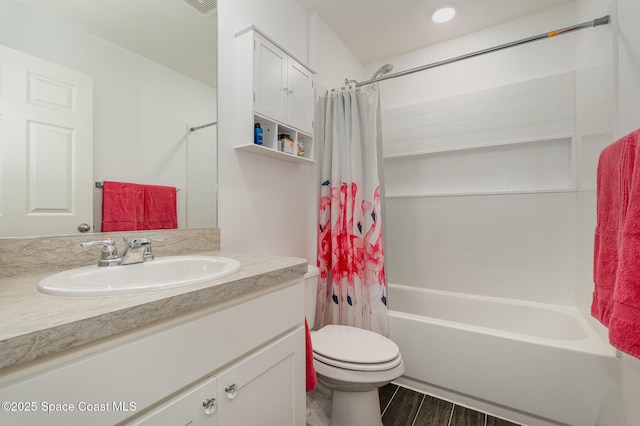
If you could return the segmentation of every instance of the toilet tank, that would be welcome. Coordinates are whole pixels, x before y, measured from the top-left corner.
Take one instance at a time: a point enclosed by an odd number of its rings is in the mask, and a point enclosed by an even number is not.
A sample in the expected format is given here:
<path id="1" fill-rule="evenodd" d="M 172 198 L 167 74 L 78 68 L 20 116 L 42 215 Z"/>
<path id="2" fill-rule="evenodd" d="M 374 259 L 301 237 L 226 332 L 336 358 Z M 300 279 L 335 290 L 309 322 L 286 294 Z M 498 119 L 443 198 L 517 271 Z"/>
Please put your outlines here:
<path id="1" fill-rule="evenodd" d="M 319 270 L 315 265 L 308 264 L 308 272 L 304 275 L 305 285 L 305 315 L 310 329 L 313 328 L 315 321 L 316 306 L 317 298 L 317 289 Z"/>

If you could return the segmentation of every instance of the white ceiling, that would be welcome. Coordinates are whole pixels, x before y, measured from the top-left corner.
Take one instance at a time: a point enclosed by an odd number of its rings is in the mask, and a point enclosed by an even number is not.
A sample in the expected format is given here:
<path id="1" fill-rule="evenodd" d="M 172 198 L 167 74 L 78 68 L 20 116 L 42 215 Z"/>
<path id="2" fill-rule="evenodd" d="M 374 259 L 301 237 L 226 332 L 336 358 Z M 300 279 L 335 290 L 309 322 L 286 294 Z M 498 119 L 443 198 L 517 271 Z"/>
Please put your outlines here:
<path id="1" fill-rule="evenodd" d="M 110 0 L 106 1 L 92 0 L 18 0 L 70 25 L 132 51 L 209 85 L 216 86 L 217 58 L 217 14 L 205 17 L 195 11 L 181 0 Z"/>
<path id="2" fill-rule="evenodd" d="M 309 12 L 316 12 L 333 30 L 347 47 L 365 65 L 416 50 L 437 43 L 557 6 L 575 1 L 573 0 L 297 0 Z M 437 6 L 445 3 L 457 5 L 457 14 L 453 21 L 443 24 L 436 24 L 431 21 L 431 13 Z"/>
<path id="3" fill-rule="evenodd" d="M 386 59 L 546 9 L 575 1 L 571 0 L 297 0 L 309 12 L 316 12 L 331 28 L 364 65 Z M 205 18 L 184 4 L 183 0 L 17 0 L 40 10 L 75 27 L 116 44 L 212 86 L 216 86 L 217 48 L 217 13 Z M 445 24 L 436 24 L 430 21 L 430 13 L 438 4 L 454 3 L 459 11 L 453 21 Z"/>

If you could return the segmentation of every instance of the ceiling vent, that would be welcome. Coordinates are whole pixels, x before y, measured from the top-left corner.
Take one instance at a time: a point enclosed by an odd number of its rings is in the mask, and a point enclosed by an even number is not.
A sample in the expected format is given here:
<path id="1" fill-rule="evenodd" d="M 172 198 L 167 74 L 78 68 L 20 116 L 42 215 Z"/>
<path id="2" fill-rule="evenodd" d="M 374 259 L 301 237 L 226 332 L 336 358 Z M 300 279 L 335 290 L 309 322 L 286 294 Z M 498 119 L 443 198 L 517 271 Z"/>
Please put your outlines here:
<path id="1" fill-rule="evenodd" d="M 217 4 L 217 0 L 178 0 L 179 2 L 188 6 L 192 10 L 196 11 L 200 15 L 204 17 L 208 17 L 216 12 Z"/>

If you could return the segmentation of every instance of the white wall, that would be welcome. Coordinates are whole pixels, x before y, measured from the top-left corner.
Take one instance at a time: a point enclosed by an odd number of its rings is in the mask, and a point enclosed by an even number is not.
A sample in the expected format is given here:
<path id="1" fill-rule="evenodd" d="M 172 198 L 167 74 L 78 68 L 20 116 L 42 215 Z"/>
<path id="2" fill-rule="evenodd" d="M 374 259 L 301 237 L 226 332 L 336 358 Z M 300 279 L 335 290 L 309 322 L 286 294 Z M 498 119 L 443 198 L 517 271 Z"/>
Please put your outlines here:
<path id="1" fill-rule="evenodd" d="M 620 0 L 608 2 L 593 0 L 579 0 L 579 18 L 586 20 L 608 14 L 612 14 L 612 23 L 608 28 L 582 36 L 578 40 L 578 80 L 585 83 L 577 85 L 577 96 L 583 109 L 579 111 L 578 129 L 582 143 L 579 152 L 583 160 L 578 163 L 584 170 L 579 170 L 578 225 L 578 255 L 577 306 L 603 338 L 608 341 L 607 330 L 596 321 L 590 318 L 589 309 L 593 287 L 592 273 L 593 233 L 595 226 L 595 167 L 600 151 L 614 140 L 640 127 L 640 110 L 638 106 L 640 94 L 640 28 L 637 23 L 640 18 L 640 3 L 634 0 Z M 640 425 L 640 360 L 622 353 L 620 365 L 621 369 L 623 404 L 623 425 Z M 612 89 L 613 97 L 610 102 L 601 102 L 599 111 L 593 108 L 599 104 L 593 102 L 605 86 Z M 612 58 L 606 56 L 607 49 L 602 43 L 613 43 Z M 612 62 L 613 73 L 610 77 L 604 70 L 609 68 L 608 62 Z M 613 117 L 610 123 L 606 122 L 607 117 Z"/>
<path id="2" fill-rule="evenodd" d="M 316 78 L 317 95 L 322 96 L 322 89 L 330 89 L 344 86 L 344 82 L 345 78 L 350 79 L 360 80 L 364 79 L 364 71 L 362 65 L 348 49 L 337 36 L 317 14 L 314 13 L 310 15 L 310 21 L 311 27 L 314 31 L 312 37 L 314 54 L 312 58 L 312 65 L 315 69 L 317 73 Z"/>
<path id="3" fill-rule="evenodd" d="M 387 191 L 387 266 L 389 281 L 415 286 L 568 305 L 574 304 L 576 205 L 574 165 L 575 99 L 574 87 L 575 37 L 570 35 L 514 48 L 381 83 L 385 156 L 430 151 L 434 154 L 385 160 Z M 369 66 L 367 74 L 384 62 L 393 63 L 398 71 L 575 24 L 575 6 L 571 4 Z M 451 149 L 484 146 L 482 149 Z"/>
<path id="4" fill-rule="evenodd" d="M 221 229 L 221 244 L 224 249 L 242 250 L 251 252 L 310 257 L 308 250 L 313 222 L 307 206 L 315 202 L 312 190 L 314 186 L 315 166 L 297 164 L 236 150 L 236 137 L 235 132 L 236 120 L 247 120 L 247 126 L 254 127 L 250 117 L 236 117 L 235 76 L 235 32 L 252 23 L 268 35 L 279 45 L 302 61 L 308 62 L 308 25 L 306 12 L 293 0 L 264 1 L 258 0 L 220 0 L 218 4 L 218 43 L 219 85 L 218 100 L 220 105 L 218 134 L 219 142 L 219 225 Z"/>
<path id="5" fill-rule="evenodd" d="M 618 136 L 624 135 L 640 127 L 640 42 L 640 26 L 638 22 L 640 18 L 640 3 L 636 0 L 617 0 L 618 34 L 618 52 L 619 58 L 618 67 L 618 101 L 617 106 L 618 120 L 617 124 Z M 623 409 L 626 420 L 625 425 L 635 425 L 640 424 L 640 361 L 623 353 L 621 362 L 623 389 Z"/>
<path id="6" fill-rule="evenodd" d="M 317 165 L 300 165 L 241 151 L 235 150 L 236 138 L 234 131 L 237 122 L 235 90 L 236 78 L 234 70 L 235 58 L 235 32 L 252 23 L 296 58 L 317 68 L 316 88 L 326 85 L 334 85 L 335 76 L 354 72 L 354 68 L 360 73 L 359 64 L 318 16 L 309 17 L 305 10 L 294 0 L 280 0 L 265 2 L 261 0 L 222 0 L 218 2 L 219 38 L 219 125 L 219 208 L 222 248 L 227 249 L 304 257 L 315 263 L 316 254 L 317 202 Z M 331 60 L 333 53 L 345 60 L 344 64 L 337 64 Z"/>
<path id="7" fill-rule="evenodd" d="M 94 92 L 94 178 L 99 181 L 110 180 L 178 186 L 179 224 L 183 228 L 186 224 L 187 171 L 186 128 L 187 123 L 194 125 L 216 121 L 216 90 L 210 87 L 115 45 L 70 27 L 63 23 L 43 15 L 20 3 L 9 0 L 0 0 L 0 43 L 93 76 Z M 205 168 L 190 170 L 210 185 L 206 217 L 197 219 L 199 224 L 205 223 L 215 227 L 215 152 L 216 130 L 198 135 L 200 139 L 205 138 L 206 153 L 214 161 Z"/>
<path id="8" fill-rule="evenodd" d="M 615 73 L 616 51 L 614 41 L 615 25 L 615 9 L 611 2 L 599 1 L 584 1 L 578 4 L 578 21 L 586 21 L 609 14 L 613 15 L 613 22 L 609 25 L 578 33 L 576 48 L 577 53 L 576 72 L 576 82 L 577 190 L 576 300 L 575 305 L 603 341 L 608 342 L 607 329 L 590 315 L 590 309 L 594 287 L 593 278 L 593 245 L 596 216 L 596 179 L 597 163 L 601 150 L 614 140 L 615 126 Z"/>

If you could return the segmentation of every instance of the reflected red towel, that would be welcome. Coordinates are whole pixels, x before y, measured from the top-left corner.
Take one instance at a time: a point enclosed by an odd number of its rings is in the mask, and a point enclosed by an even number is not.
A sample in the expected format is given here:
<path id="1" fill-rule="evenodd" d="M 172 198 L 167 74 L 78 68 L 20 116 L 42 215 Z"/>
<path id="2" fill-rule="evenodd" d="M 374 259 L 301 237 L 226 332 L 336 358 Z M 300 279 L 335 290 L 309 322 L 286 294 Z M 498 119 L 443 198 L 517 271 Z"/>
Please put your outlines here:
<path id="1" fill-rule="evenodd" d="M 175 187 L 151 185 L 144 185 L 144 211 L 143 216 L 144 218 L 143 229 L 176 229 L 178 226 L 177 213 L 177 192 Z"/>
<path id="2" fill-rule="evenodd" d="M 130 183 L 105 181 L 103 185 L 102 222 L 102 232 L 139 230 L 143 226 L 143 213 L 144 205 L 143 200 L 144 194 L 142 185 Z"/>
<path id="3" fill-rule="evenodd" d="M 305 320 L 306 346 L 306 391 L 308 392 L 314 390 L 317 384 L 317 378 L 315 368 L 313 362 L 313 352 L 310 333 L 307 321 Z"/>
<path id="4" fill-rule="evenodd" d="M 633 356 L 640 358 L 640 129 L 615 142 L 603 150 L 599 158 L 597 181 L 597 221 L 594 244 L 594 280 L 595 286 L 591 311 L 592 315 L 609 328 L 609 340 L 613 346 Z"/>

